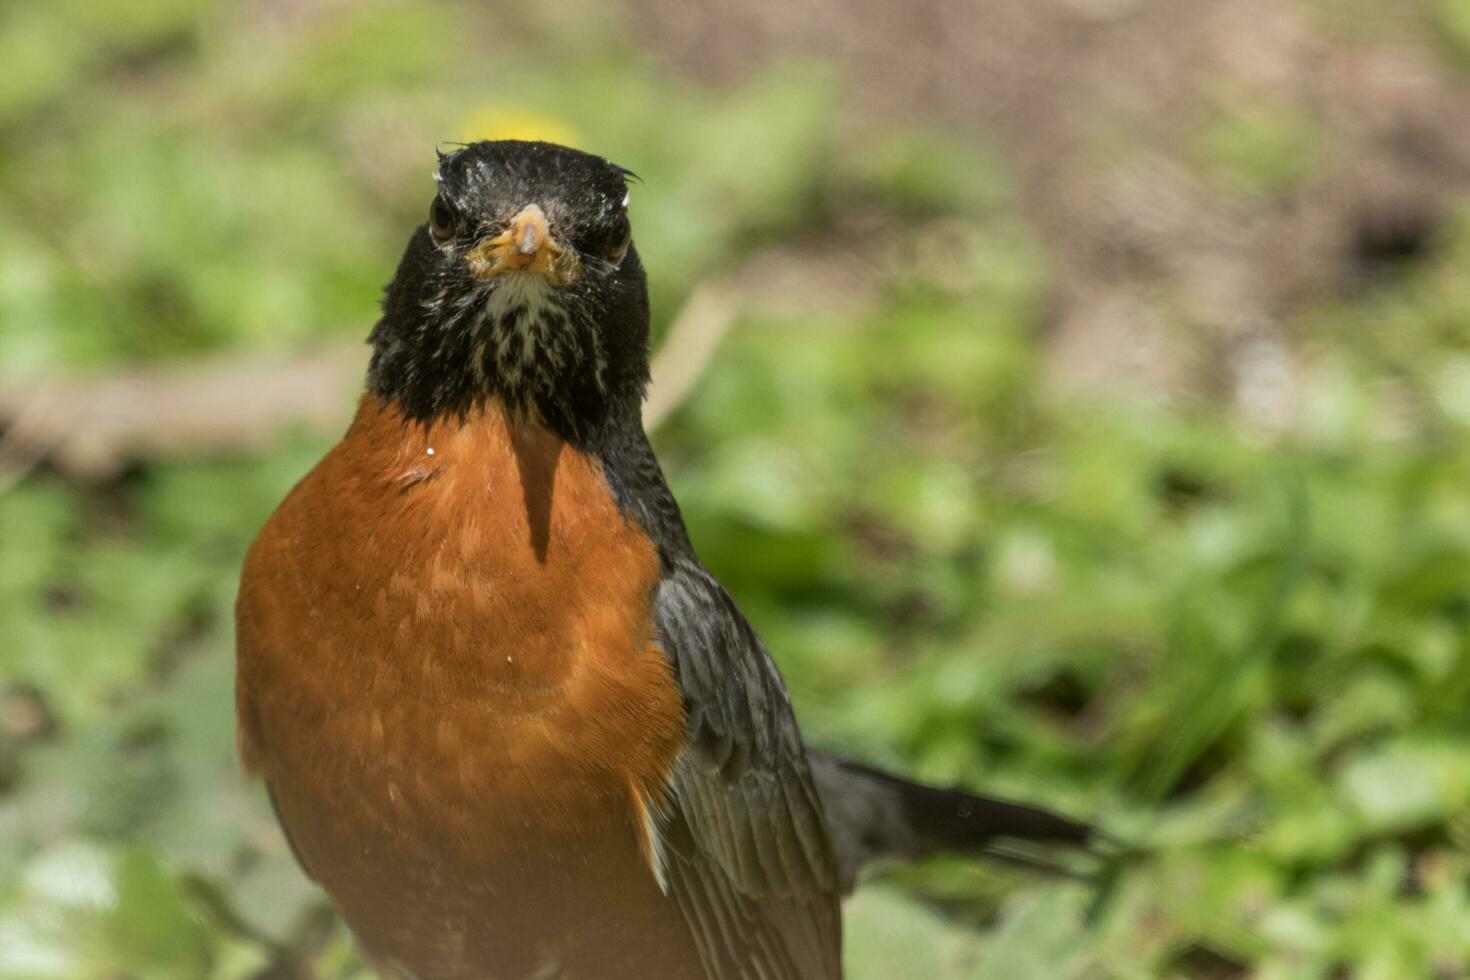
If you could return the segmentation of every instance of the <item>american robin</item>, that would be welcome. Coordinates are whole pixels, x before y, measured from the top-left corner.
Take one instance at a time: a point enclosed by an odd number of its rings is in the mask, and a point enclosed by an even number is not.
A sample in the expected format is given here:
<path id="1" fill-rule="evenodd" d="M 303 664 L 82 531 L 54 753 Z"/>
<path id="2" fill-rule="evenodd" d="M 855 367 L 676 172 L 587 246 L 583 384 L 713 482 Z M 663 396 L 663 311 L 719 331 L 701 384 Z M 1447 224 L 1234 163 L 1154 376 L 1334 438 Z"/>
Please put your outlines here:
<path id="1" fill-rule="evenodd" d="M 262 777 L 300 864 L 326 891 L 381 975 L 404 980 L 839 978 L 841 897 L 868 860 L 952 848 L 985 852 L 1003 838 L 1085 846 L 1092 828 L 1039 810 L 913 783 L 805 748 L 782 681 L 763 644 L 720 583 L 700 564 L 639 420 L 648 377 L 649 315 L 645 276 L 629 229 L 627 171 L 598 157 L 542 142 L 476 142 L 440 159 L 428 222 L 413 233 L 372 332 L 367 389 L 347 434 L 283 501 L 249 551 L 238 601 L 238 743 L 245 769 Z"/>

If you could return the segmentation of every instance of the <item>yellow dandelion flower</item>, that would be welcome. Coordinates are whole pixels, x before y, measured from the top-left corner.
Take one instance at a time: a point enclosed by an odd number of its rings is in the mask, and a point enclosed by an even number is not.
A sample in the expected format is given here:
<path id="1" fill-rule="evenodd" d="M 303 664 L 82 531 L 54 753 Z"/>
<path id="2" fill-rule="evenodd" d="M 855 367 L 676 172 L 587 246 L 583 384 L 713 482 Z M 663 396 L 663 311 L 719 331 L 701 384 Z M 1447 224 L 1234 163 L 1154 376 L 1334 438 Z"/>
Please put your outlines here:
<path id="1" fill-rule="evenodd" d="M 525 140 L 540 140 L 574 147 L 578 141 L 576 130 L 563 120 L 527 109 L 496 103 L 483 103 L 473 108 L 462 121 L 459 130 L 461 139 L 465 142 L 508 139 Z"/>

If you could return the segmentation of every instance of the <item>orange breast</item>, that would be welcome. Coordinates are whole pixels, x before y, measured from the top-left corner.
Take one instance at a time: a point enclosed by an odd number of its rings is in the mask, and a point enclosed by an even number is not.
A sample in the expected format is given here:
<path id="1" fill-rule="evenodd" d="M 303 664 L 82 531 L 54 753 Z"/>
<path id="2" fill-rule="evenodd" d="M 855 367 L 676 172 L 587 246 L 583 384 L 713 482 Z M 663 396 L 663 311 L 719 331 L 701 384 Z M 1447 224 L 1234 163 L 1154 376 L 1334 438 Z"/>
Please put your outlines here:
<path id="1" fill-rule="evenodd" d="M 618 511 L 597 462 L 492 407 L 453 423 L 412 424 L 368 396 L 347 435 L 296 488 L 268 522 L 247 558 L 238 605 L 238 710 L 242 759 L 268 779 L 292 842 L 370 953 L 393 972 L 420 980 L 537 976 L 701 976 L 680 916 L 660 891 L 650 864 L 647 809 L 658 800 L 684 735 L 681 703 L 666 656 L 654 646 L 650 602 L 659 567 L 651 541 Z"/>

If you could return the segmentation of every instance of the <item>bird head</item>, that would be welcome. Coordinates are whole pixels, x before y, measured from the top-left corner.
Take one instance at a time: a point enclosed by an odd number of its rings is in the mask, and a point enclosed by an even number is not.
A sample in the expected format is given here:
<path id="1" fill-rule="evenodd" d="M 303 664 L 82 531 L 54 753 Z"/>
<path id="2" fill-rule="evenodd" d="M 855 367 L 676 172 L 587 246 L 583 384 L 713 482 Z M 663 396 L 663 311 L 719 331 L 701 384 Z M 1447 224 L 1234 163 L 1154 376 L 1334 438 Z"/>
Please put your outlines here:
<path id="1" fill-rule="evenodd" d="M 384 300 L 383 316 L 374 330 L 370 388 L 410 417 L 424 421 L 467 412 L 492 397 L 573 441 L 583 441 L 614 418 L 636 415 L 648 377 L 648 310 L 646 280 L 634 246 L 627 212 L 629 171 L 596 156 L 545 142 L 495 141 L 473 143 L 438 159 L 437 192 L 427 210 L 427 221 L 415 230 Z"/>

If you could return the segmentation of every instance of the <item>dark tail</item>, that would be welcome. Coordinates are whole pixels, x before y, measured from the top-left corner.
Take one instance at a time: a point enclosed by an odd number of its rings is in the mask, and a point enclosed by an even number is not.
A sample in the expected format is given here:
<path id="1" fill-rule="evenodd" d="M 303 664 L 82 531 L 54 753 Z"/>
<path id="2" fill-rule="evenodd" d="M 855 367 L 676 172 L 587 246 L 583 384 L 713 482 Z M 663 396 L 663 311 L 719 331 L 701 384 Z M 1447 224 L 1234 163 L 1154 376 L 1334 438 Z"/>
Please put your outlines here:
<path id="1" fill-rule="evenodd" d="M 809 759 L 846 890 L 851 890 L 859 872 L 868 864 L 883 860 L 911 861 L 943 852 L 982 855 L 1052 872 L 1076 873 L 1058 858 L 1070 850 L 1106 859 L 1113 843 L 1098 828 L 1042 809 L 972 794 L 959 789 L 926 786 L 810 748 Z"/>

